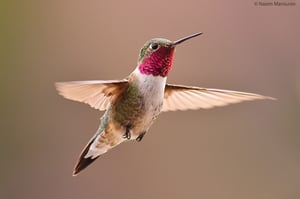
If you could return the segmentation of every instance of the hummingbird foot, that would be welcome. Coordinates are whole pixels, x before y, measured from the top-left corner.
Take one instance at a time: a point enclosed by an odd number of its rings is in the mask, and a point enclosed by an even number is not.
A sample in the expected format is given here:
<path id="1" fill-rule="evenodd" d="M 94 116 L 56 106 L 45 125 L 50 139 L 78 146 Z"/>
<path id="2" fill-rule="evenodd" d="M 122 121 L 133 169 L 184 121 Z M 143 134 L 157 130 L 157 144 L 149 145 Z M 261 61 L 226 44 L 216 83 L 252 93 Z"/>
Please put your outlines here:
<path id="1" fill-rule="evenodd" d="M 131 125 L 127 125 L 126 128 L 125 135 L 124 133 L 123 138 L 130 140 L 131 138 L 131 132 L 130 134 Z"/>
<path id="2" fill-rule="evenodd" d="M 143 138 L 146 133 L 147 132 L 144 132 L 140 134 L 136 139 L 137 142 L 138 140 L 138 142 L 142 141 Z"/>

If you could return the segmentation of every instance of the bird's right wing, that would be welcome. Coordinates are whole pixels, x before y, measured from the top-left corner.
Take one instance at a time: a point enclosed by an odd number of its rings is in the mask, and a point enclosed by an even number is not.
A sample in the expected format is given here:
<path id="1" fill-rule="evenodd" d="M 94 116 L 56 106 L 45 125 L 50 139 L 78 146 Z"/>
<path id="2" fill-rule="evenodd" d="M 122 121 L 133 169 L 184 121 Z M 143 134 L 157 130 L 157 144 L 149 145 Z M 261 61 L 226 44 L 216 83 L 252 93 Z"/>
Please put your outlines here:
<path id="1" fill-rule="evenodd" d="M 55 84 L 57 91 L 58 89 L 59 94 L 68 99 L 85 103 L 96 109 L 102 110 L 106 110 L 111 101 L 112 98 L 117 96 L 125 90 L 128 86 L 128 80 L 108 80 L 104 81 L 100 80 L 93 80 L 91 81 L 80 81 L 62 82 L 58 82 Z"/>

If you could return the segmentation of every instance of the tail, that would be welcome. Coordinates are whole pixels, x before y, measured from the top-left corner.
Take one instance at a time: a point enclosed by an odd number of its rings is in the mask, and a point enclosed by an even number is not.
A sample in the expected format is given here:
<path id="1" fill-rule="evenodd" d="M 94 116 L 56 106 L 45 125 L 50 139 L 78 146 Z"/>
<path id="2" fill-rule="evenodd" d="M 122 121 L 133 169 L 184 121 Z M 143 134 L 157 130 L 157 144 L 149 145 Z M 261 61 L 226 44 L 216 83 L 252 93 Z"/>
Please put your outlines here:
<path id="1" fill-rule="evenodd" d="M 73 176 L 76 176 L 77 174 L 88 166 L 98 158 L 99 156 L 93 158 L 92 156 L 91 156 L 87 158 L 85 157 L 88 153 L 92 144 L 93 144 L 96 138 L 96 137 L 94 138 L 86 145 L 81 154 L 77 163 L 76 164 L 76 165 L 73 171 Z"/>
<path id="2" fill-rule="evenodd" d="M 120 133 L 116 133 L 115 131 L 111 131 L 105 132 L 107 131 L 103 131 L 101 132 L 97 132 L 96 134 L 85 147 L 82 152 L 76 165 L 73 172 L 73 176 L 75 176 L 80 172 L 87 167 L 92 163 L 101 155 L 105 153 L 110 149 L 116 146 L 122 142 L 124 141 L 124 139 Z"/>

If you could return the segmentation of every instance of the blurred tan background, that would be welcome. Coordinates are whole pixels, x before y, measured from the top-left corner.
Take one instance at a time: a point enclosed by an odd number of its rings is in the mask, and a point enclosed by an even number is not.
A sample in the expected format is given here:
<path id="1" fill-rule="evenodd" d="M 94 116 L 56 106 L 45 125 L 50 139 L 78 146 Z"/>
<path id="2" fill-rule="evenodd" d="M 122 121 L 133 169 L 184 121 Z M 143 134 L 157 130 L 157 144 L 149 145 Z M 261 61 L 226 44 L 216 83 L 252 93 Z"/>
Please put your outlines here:
<path id="1" fill-rule="evenodd" d="M 64 198 L 170 198 L 275 199 L 295 199 L 300 197 L 300 81 L 299 34 L 300 5 L 288 7 L 254 6 L 254 1 L 157 1 L 80 1 L 54 0 L 50 1 L 9 1 L 1 3 L 1 77 L 0 198 L 45 199 Z M 277 97 L 279 101 L 256 101 L 207 110 L 163 113 L 141 143 L 131 142 L 123 144 L 104 155 L 77 177 L 71 177 L 72 170 L 80 152 L 98 127 L 101 113 L 86 105 L 66 100 L 57 95 L 53 85 L 57 81 L 103 79 L 119 79 L 128 75 L 135 67 L 139 50 L 146 40 L 155 37 L 161 37 L 173 40 L 200 31 L 204 32 L 203 36 L 194 39 L 178 47 L 173 68 L 167 81 L 173 83 L 244 91 Z"/>

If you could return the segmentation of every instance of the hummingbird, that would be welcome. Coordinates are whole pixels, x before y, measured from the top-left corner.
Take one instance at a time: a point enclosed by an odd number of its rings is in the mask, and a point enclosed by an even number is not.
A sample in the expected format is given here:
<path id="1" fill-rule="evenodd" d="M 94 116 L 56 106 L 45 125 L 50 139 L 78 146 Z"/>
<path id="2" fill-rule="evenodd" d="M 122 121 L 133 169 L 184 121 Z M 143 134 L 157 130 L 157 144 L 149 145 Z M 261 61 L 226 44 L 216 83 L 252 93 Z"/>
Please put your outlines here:
<path id="1" fill-rule="evenodd" d="M 192 38 L 202 35 L 202 31 L 175 41 L 171 41 L 163 38 L 155 38 L 146 42 L 140 50 L 136 68 L 130 75 L 121 80 L 101 80 L 83 81 L 57 82 L 55 86 L 60 95 L 68 99 L 85 103 L 98 110 L 105 111 L 101 119 L 100 125 L 94 136 L 90 140 L 81 153 L 73 172 L 74 177 L 80 172 L 92 163 L 103 154 L 114 147 L 126 141 L 133 140 L 140 142 L 144 137 L 153 123 L 161 112 L 183 110 L 207 109 L 245 101 L 263 99 L 274 99 L 274 98 L 252 93 L 234 91 L 172 84 L 166 83 L 168 75 L 172 67 L 175 49 L 178 45 Z"/>

